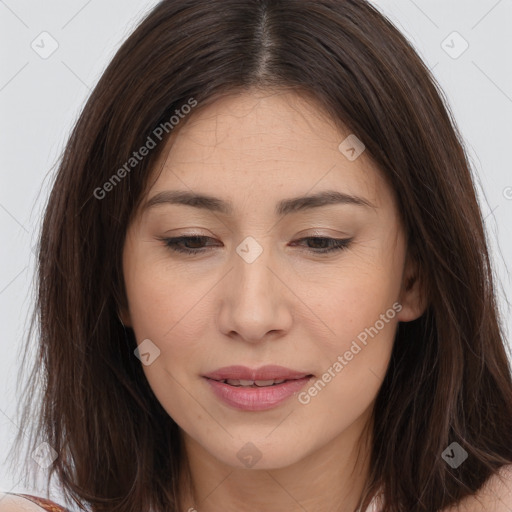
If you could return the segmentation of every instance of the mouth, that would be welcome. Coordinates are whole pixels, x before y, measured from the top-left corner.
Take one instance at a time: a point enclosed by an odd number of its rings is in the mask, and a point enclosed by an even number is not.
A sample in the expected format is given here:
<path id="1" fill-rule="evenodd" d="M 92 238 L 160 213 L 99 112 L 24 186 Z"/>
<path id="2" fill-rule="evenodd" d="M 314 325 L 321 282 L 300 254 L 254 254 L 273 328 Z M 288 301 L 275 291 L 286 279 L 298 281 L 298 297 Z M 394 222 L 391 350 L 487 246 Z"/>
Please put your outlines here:
<path id="1" fill-rule="evenodd" d="M 273 408 L 301 390 L 310 380 L 314 375 L 310 373 L 297 371 L 278 366 L 266 366 L 255 370 L 240 366 L 232 366 L 223 368 L 203 376 L 208 383 L 215 396 L 220 399 L 226 404 L 239 410 L 252 411 L 260 411 Z"/>
<path id="2" fill-rule="evenodd" d="M 250 386 L 254 385 L 259 387 L 279 384 L 285 381 L 301 379 L 307 376 L 313 376 L 311 374 L 276 365 L 267 365 L 257 369 L 253 369 L 243 366 L 232 366 L 224 367 L 204 375 L 203 376 L 209 379 L 227 383 L 234 386 Z"/>
<path id="3" fill-rule="evenodd" d="M 226 379 L 220 380 L 214 379 L 210 379 L 235 387 L 254 388 L 269 387 L 278 385 L 287 382 L 294 380 L 300 380 L 298 379 L 281 379 L 259 380 L 254 381 L 252 380 Z M 310 377 L 313 375 L 305 376 L 306 377 Z"/>

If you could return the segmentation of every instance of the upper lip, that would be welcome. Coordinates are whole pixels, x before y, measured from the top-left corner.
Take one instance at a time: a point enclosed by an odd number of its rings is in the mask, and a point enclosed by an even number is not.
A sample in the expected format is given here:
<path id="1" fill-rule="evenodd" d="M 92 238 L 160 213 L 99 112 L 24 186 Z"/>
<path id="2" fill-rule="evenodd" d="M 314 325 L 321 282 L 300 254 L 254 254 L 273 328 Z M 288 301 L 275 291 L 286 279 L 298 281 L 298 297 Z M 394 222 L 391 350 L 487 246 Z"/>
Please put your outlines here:
<path id="1" fill-rule="evenodd" d="M 288 380 L 304 378 L 312 374 L 305 372 L 297 371 L 277 365 L 267 365 L 256 369 L 252 369 L 244 366 L 231 366 L 220 368 L 203 376 L 207 378 L 220 381 L 229 379 L 238 380 L 250 380 L 254 381 L 259 380 Z"/>

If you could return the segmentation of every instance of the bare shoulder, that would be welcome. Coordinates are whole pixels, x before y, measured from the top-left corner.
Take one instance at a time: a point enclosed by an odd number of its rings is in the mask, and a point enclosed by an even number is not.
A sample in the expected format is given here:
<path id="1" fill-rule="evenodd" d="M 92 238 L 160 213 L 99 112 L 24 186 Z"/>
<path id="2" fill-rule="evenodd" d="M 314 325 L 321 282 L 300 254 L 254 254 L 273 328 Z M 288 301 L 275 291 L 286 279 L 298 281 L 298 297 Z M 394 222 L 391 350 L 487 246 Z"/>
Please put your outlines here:
<path id="1" fill-rule="evenodd" d="M 0 512 L 40 512 L 44 510 L 35 503 L 20 496 L 15 496 L 17 495 L 1 492 L 0 493 Z"/>
<path id="2" fill-rule="evenodd" d="M 466 498 L 458 505 L 443 510 L 442 512 L 485 512 L 489 511 L 498 512 L 512 512 L 512 464 L 501 468 L 499 473 L 489 478 L 482 488 L 478 491 L 477 495 Z"/>

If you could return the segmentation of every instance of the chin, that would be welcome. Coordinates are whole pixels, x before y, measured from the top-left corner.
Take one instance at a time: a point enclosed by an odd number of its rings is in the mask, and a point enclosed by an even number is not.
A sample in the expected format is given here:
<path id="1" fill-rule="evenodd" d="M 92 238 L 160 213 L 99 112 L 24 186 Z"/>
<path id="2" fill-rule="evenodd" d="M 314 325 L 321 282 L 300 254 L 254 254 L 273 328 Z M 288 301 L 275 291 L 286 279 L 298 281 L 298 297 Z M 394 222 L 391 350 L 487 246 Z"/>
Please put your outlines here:
<path id="1" fill-rule="evenodd" d="M 261 470 L 269 470 L 285 468 L 292 465 L 308 454 L 303 450 L 297 450 L 298 442 L 292 440 L 280 439 L 276 437 L 272 440 L 264 438 L 265 434 L 259 440 L 255 439 L 251 441 L 251 437 L 246 437 L 242 440 L 234 440 L 223 445 L 216 444 L 214 450 L 209 449 L 208 445 L 204 447 L 211 455 L 225 464 L 236 469 Z"/>

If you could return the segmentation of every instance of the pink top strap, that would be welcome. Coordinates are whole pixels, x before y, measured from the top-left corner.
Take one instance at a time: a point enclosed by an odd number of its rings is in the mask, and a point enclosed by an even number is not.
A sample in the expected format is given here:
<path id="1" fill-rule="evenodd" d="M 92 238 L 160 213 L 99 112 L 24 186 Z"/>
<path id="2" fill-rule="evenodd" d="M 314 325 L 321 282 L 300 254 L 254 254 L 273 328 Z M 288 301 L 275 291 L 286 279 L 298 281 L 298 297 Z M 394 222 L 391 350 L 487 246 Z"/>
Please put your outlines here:
<path id="1" fill-rule="evenodd" d="M 28 494 L 18 493 L 5 493 L 10 494 L 15 496 L 19 496 L 28 500 L 36 504 L 40 507 L 48 512 L 69 512 L 69 510 L 59 505 L 54 502 L 47 499 Z"/>

